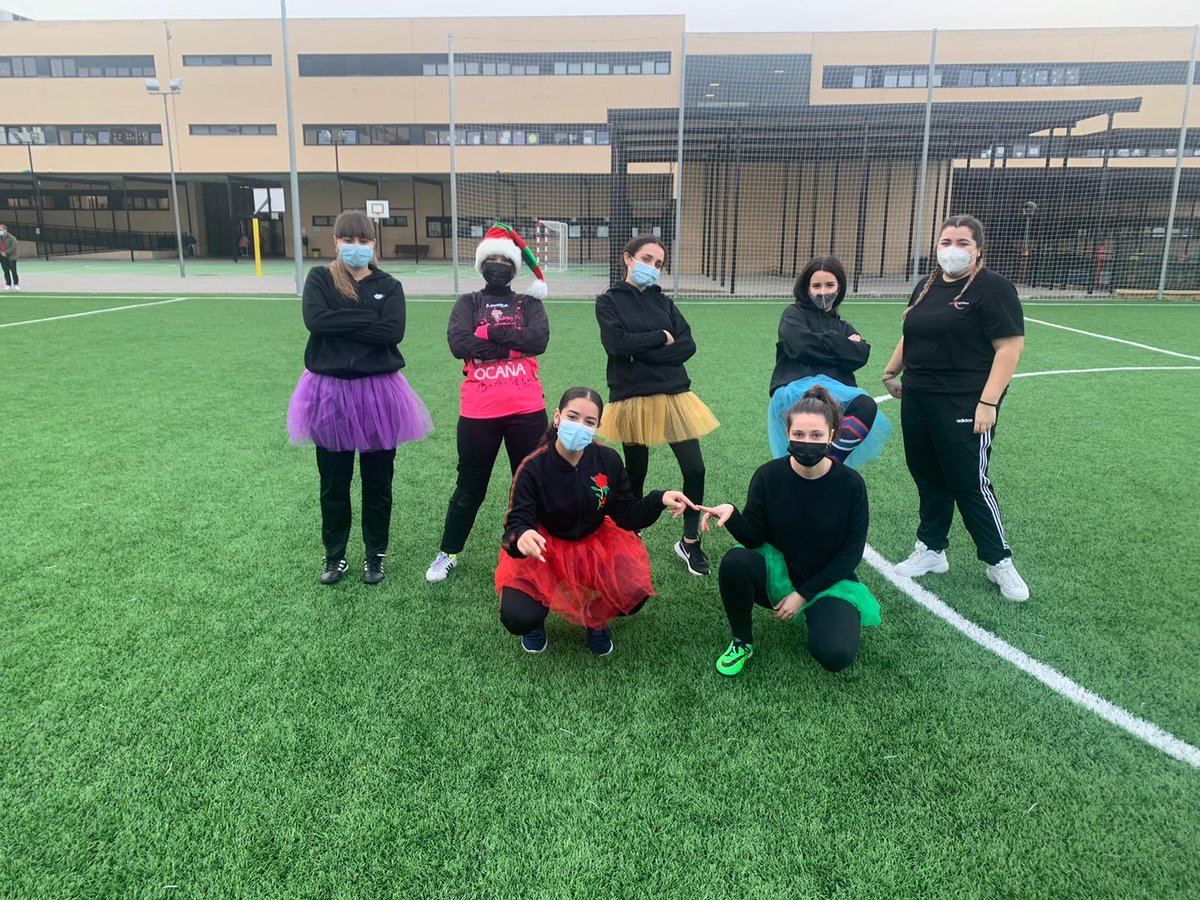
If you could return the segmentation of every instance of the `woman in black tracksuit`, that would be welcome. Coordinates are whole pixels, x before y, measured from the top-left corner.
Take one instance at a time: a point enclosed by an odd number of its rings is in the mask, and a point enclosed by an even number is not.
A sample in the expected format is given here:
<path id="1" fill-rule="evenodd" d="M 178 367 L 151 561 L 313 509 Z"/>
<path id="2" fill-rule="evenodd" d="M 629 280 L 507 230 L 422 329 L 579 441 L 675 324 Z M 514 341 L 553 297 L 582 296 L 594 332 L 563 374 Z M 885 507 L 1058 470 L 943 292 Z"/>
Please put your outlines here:
<path id="1" fill-rule="evenodd" d="M 683 491 L 694 505 L 703 502 L 705 471 L 699 440 L 720 424 L 708 408 L 690 389 L 691 384 L 684 363 L 696 353 L 696 345 L 685 317 L 656 283 L 665 259 L 665 248 L 656 236 L 645 234 L 632 239 L 623 250 L 627 277 L 596 298 L 595 310 L 603 345 L 608 356 L 607 381 L 610 391 L 608 411 L 599 434 L 603 439 L 622 442 L 633 493 L 640 497 L 648 469 L 650 447 L 668 443 L 677 458 L 683 479 Z M 674 548 L 693 575 L 708 576 L 711 567 L 700 545 L 699 512 L 690 509 L 684 516 L 684 537 Z"/>
<path id="2" fill-rule="evenodd" d="M 487 285 L 481 290 L 459 296 L 451 313 L 447 333 L 450 351 L 463 362 L 463 379 L 460 391 L 460 415 L 457 428 L 458 469 L 457 485 L 449 501 L 439 552 L 425 574 L 430 584 L 444 581 L 456 564 L 486 494 L 493 467 L 503 442 L 513 475 L 522 459 L 536 448 L 547 427 L 544 392 L 538 377 L 538 356 L 545 351 L 549 340 L 549 322 L 540 296 L 514 292 L 510 286 L 522 258 L 519 248 L 506 235 L 487 238 L 478 247 L 476 265 Z M 538 279 L 529 290 L 544 296 L 544 282 Z"/>
<path id="3" fill-rule="evenodd" d="M 1029 589 L 1015 568 L 988 472 L 998 413 L 1024 347 L 1023 310 L 1012 282 L 983 266 L 984 231 L 980 221 L 970 216 L 953 216 L 939 230 L 938 262 L 927 279 L 914 290 L 903 319 L 903 333 L 881 380 L 891 395 L 900 399 L 906 461 L 921 498 L 915 552 L 896 566 L 896 573 L 909 577 L 948 571 L 945 550 L 956 504 L 974 541 L 979 559 L 987 564 L 986 575 L 1009 601 L 1021 602 L 1029 598 Z"/>

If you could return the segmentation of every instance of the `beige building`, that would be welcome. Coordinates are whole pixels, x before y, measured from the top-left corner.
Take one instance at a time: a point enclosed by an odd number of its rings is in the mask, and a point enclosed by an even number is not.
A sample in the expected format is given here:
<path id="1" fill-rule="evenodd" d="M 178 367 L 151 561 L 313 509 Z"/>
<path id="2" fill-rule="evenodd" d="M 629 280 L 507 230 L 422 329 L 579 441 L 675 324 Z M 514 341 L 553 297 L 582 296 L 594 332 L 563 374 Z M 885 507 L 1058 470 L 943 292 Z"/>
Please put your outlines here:
<path id="1" fill-rule="evenodd" d="M 603 271 L 622 237 L 648 227 L 674 238 L 676 185 L 681 184 L 680 268 L 692 284 L 741 293 L 745 284 L 785 283 L 810 254 L 836 251 L 859 279 L 906 278 L 914 253 L 928 247 L 935 219 L 949 211 L 977 213 L 990 226 L 992 262 L 1029 281 L 1096 288 L 1112 287 L 1161 249 L 1192 43 L 1190 29 L 941 32 L 938 36 L 923 221 L 915 221 L 930 61 L 929 32 L 688 34 L 683 16 L 467 19 L 293 20 L 290 25 L 302 222 L 310 252 L 330 253 L 332 217 L 371 198 L 389 199 L 393 216 L 382 224 L 383 255 L 416 262 L 451 256 L 451 120 L 455 121 L 459 234 L 466 253 L 482 227 L 498 217 L 532 233 L 537 219 L 566 222 L 568 265 Z M 0 58 L 7 90 L 0 157 L 0 207 L 17 234 L 31 239 L 40 219 L 46 247 L 57 254 L 173 248 L 165 136 L 169 128 L 181 189 L 180 214 L 201 255 L 232 256 L 254 213 L 253 188 L 287 186 L 288 150 L 280 24 L 275 19 L 159 22 L 3 22 L 0 31 L 12 56 Z M 1181 266 L 1200 252 L 1200 95 L 1185 148 L 1175 248 Z M 290 216 L 263 210 L 264 252 L 291 253 Z M 165 121 L 163 103 L 143 87 L 147 78 L 184 80 Z M 678 172 L 681 98 L 683 166 Z"/>

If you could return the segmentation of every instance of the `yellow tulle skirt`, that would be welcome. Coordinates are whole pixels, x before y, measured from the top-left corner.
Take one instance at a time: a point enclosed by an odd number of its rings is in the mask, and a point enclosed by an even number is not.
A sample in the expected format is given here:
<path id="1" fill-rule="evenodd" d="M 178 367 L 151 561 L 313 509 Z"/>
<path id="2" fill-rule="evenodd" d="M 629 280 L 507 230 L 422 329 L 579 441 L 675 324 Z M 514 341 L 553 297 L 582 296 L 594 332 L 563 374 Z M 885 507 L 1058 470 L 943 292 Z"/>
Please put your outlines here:
<path id="1" fill-rule="evenodd" d="M 599 437 L 609 441 L 654 446 L 700 438 L 717 428 L 720 424 L 705 404 L 694 393 L 690 392 L 641 396 L 611 402 L 605 406 L 602 421 L 597 432 Z"/>

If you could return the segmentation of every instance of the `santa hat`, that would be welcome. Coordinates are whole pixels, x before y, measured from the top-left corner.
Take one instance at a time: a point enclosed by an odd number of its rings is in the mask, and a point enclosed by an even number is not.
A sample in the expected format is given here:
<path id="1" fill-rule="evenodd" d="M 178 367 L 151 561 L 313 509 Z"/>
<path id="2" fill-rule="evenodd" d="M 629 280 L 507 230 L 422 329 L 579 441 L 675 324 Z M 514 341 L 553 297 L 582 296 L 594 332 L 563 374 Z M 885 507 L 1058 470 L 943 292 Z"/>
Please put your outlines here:
<path id="1" fill-rule="evenodd" d="M 547 296 L 548 290 L 540 265 L 536 257 L 518 233 L 508 225 L 497 222 L 487 232 L 477 248 L 475 268 L 481 272 L 483 262 L 490 257 L 501 256 L 511 261 L 515 269 L 519 269 L 523 260 L 527 264 L 534 274 L 535 279 L 524 293 L 541 300 Z"/>

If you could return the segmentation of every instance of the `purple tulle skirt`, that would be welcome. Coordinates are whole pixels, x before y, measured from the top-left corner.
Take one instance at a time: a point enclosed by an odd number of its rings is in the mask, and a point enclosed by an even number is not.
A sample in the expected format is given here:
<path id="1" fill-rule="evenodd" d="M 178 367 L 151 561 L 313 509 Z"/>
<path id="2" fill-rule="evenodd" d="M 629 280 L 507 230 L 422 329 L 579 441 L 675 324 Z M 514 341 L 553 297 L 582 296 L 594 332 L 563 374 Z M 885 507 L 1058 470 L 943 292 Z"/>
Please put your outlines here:
<path id="1" fill-rule="evenodd" d="M 329 450 L 367 452 L 392 449 L 403 443 L 423 439 L 433 430 L 432 420 L 423 402 L 399 372 L 349 379 L 317 374 L 306 370 L 301 376 L 288 406 L 287 421 L 290 442 L 298 445 L 312 443 Z"/>

